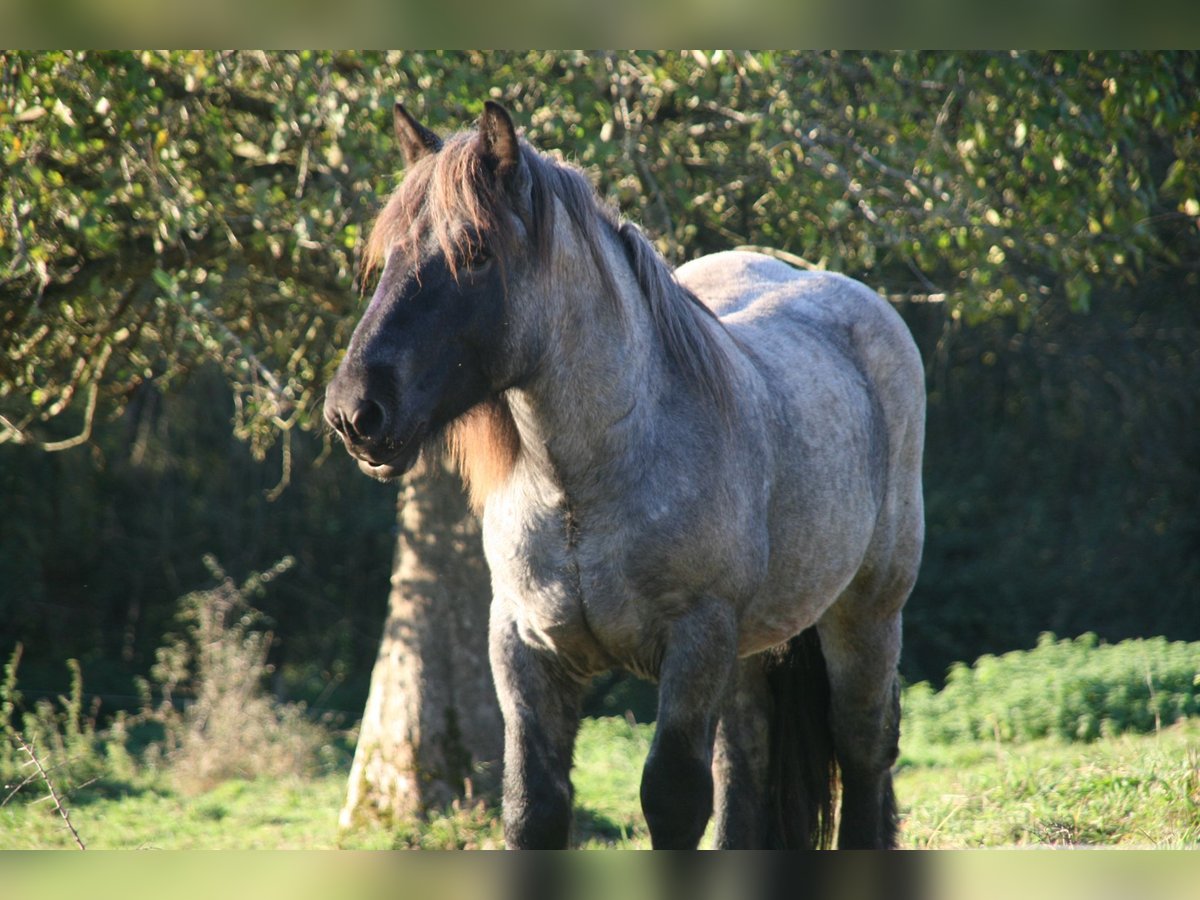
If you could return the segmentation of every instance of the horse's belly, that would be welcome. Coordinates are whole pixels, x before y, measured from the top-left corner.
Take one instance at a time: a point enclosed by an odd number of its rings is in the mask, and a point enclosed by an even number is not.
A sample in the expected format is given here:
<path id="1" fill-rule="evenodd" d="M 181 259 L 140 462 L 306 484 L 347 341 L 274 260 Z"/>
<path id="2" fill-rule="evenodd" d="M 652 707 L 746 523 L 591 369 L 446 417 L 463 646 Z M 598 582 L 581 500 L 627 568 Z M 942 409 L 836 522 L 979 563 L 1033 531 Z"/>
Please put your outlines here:
<path id="1" fill-rule="evenodd" d="M 852 572 L 845 578 L 830 578 L 821 584 L 804 586 L 792 582 L 768 585 L 746 605 L 739 620 L 738 655 L 744 657 L 759 653 L 784 643 L 802 631 L 814 625 L 845 589 L 854 576 Z"/>
<path id="2" fill-rule="evenodd" d="M 784 643 L 799 633 L 815 624 L 821 616 L 836 600 L 841 591 L 831 586 L 824 590 L 801 595 L 785 590 L 766 590 L 747 607 L 739 622 L 738 656 L 745 657 L 759 653 Z"/>
<path id="3" fill-rule="evenodd" d="M 816 623 L 858 577 L 871 552 L 880 507 L 877 488 L 868 472 L 846 464 L 826 466 L 823 479 L 796 473 L 785 480 L 787 492 L 777 498 L 772 512 L 770 550 L 763 578 L 753 596 L 739 610 L 739 654 L 746 656 L 776 646 Z"/>

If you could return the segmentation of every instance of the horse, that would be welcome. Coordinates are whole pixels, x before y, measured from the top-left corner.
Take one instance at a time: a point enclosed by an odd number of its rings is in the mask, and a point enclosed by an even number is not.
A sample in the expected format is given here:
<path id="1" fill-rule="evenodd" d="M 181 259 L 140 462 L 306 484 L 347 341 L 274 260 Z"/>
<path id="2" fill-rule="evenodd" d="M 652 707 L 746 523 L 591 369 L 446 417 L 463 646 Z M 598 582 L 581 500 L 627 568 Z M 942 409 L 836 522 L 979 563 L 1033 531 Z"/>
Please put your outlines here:
<path id="1" fill-rule="evenodd" d="M 479 515 L 493 584 L 488 651 L 505 727 L 502 814 L 507 847 L 564 848 L 572 839 L 572 755 L 585 689 L 596 674 L 620 668 L 658 683 L 657 726 L 642 773 L 640 799 L 654 848 L 696 848 L 715 812 L 715 845 L 722 848 L 830 847 L 853 848 L 894 848 L 899 824 L 891 771 L 898 754 L 901 613 L 916 579 L 923 542 L 922 456 L 925 406 L 923 362 L 896 310 L 865 285 L 839 274 L 796 270 L 773 257 L 737 250 L 702 256 L 672 271 L 641 231 L 607 206 L 581 170 L 529 145 L 504 107 L 488 100 L 475 127 L 442 139 L 396 103 L 393 127 L 407 170 L 370 231 L 364 261 L 378 282 L 327 390 L 324 415 L 362 471 L 380 480 L 395 479 L 436 446 L 454 455 Z"/>

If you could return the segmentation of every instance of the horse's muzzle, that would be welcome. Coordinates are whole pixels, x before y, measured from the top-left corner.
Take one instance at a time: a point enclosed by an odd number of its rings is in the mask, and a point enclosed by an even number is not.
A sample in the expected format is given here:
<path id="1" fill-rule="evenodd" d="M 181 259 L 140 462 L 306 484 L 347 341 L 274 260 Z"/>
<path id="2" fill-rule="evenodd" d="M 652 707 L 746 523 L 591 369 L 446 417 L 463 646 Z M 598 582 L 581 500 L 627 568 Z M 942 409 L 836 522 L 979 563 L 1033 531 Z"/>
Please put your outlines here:
<path id="1" fill-rule="evenodd" d="M 341 402 L 332 392 L 327 396 L 324 411 L 325 421 L 342 439 L 348 453 L 355 458 L 364 473 L 381 481 L 391 480 L 404 474 L 417 462 L 428 424 L 421 420 L 405 430 L 402 436 L 397 436 L 393 418 L 382 404 L 370 398 L 363 397 Z"/>

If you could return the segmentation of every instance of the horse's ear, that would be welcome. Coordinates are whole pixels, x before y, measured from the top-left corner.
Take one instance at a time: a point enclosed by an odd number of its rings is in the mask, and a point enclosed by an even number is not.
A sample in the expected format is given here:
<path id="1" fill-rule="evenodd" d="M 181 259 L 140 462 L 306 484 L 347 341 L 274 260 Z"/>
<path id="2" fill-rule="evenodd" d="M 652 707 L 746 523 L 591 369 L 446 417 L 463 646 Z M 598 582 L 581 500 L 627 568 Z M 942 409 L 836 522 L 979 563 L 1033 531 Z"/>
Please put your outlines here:
<path id="1" fill-rule="evenodd" d="M 478 124 L 480 146 L 484 158 L 491 162 L 497 174 L 503 178 L 515 175 L 521 162 L 521 152 L 514 124 L 508 112 L 502 105 L 491 100 L 487 100 Z"/>
<path id="2" fill-rule="evenodd" d="M 435 153 L 441 149 L 442 141 L 436 134 L 423 126 L 409 113 L 402 103 L 396 101 L 394 108 L 394 132 L 405 158 L 406 164 L 410 166 L 425 156 Z"/>

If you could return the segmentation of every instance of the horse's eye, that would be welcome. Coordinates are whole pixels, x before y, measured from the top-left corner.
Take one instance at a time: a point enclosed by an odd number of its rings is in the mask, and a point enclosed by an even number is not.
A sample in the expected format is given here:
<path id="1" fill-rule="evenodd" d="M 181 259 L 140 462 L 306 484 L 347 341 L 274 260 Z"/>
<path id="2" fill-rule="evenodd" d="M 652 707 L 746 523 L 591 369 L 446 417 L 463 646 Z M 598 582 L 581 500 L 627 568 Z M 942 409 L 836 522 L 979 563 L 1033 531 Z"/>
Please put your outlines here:
<path id="1" fill-rule="evenodd" d="M 467 268 L 473 271 L 478 271 L 483 269 L 491 261 L 492 257 L 491 251 L 484 245 L 480 244 L 473 247 L 466 261 Z"/>

